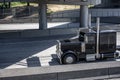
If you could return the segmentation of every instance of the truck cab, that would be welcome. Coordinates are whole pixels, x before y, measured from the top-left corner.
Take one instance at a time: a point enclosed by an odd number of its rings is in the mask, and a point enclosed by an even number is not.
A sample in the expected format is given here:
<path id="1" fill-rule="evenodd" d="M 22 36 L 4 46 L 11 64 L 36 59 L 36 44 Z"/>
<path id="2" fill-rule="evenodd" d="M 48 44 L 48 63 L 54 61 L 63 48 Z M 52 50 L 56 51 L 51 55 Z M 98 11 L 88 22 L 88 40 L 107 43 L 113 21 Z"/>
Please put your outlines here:
<path id="1" fill-rule="evenodd" d="M 87 61 L 94 61 L 98 59 L 110 58 L 114 58 L 117 54 L 118 55 L 116 52 L 116 32 L 114 31 L 108 30 L 100 31 L 99 36 L 99 41 L 97 44 L 97 32 L 93 30 L 86 29 L 82 29 L 79 31 L 79 35 L 73 38 L 64 40 L 58 40 L 58 43 L 56 47 L 56 52 L 58 57 L 61 64 L 71 64 L 76 62 L 82 59 L 86 60 Z M 98 52 L 97 49 L 98 46 L 99 48 L 99 58 L 96 57 L 96 53 Z"/>

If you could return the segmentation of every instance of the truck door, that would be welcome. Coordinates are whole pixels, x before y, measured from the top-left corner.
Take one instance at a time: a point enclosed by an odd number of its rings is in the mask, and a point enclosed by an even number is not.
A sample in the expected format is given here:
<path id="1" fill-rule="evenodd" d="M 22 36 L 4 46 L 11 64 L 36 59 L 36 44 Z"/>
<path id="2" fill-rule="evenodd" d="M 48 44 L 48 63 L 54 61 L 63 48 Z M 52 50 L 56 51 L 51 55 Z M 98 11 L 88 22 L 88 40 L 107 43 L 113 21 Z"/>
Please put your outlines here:
<path id="1" fill-rule="evenodd" d="M 96 41 L 95 37 L 96 37 L 95 33 L 89 33 L 87 34 L 86 35 L 86 53 L 89 54 L 94 54 L 96 50 L 95 45 L 96 47 L 95 43 Z"/>

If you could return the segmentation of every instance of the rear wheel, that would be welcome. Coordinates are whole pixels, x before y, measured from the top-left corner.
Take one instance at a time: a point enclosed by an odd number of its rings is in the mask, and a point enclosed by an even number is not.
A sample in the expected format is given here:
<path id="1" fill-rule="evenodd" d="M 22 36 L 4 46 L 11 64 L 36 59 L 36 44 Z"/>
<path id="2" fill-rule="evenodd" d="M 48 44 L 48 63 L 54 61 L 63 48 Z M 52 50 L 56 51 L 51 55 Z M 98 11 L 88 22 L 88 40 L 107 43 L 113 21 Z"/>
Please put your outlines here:
<path id="1" fill-rule="evenodd" d="M 77 60 L 75 55 L 73 54 L 67 54 L 63 57 L 62 62 L 63 60 L 63 64 L 72 64 L 76 62 Z"/>

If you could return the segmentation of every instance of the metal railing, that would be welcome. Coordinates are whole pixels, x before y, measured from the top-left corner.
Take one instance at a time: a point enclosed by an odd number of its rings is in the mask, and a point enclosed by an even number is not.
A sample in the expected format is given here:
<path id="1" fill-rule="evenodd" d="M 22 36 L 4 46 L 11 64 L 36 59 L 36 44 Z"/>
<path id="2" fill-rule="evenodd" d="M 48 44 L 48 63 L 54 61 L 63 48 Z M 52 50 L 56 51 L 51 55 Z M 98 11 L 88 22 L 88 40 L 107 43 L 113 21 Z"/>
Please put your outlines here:
<path id="1" fill-rule="evenodd" d="M 53 18 L 73 18 L 81 16 L 80 15 L 79 9 L 77 10 L 71 10 L 65 11 L 57 12 L 50 14 L 50 16 L 48 17 Z"/>
<path id="2" fill-rule="evenodd" d="M 103 8 L 96 8 L 98 9 L 91 8 L 93 9 L 89 9 L 89 13 L 93 16 L 91 17 L 110 17 L 117 16 L 115 17 L 120 16 L 120 8 L 116 9 L 112 9 L 111 7 L 111 9 Z M 76 18 L 80 16 L 80 10 L 79 9 L 77 10 L 72 10 L 60 12 L 53 13 L 51 14 L 50 15 L 51 18 Z"/>
<path id="3" fill-rule="evenodd" d="M 105 8 L 101 9 L 103 8 L 95 9 L 93 8 L 89 10 L 89 13 L 91 13 L 92 17 L 110 17 L 117 16 L 115 17 L 120 16 L 120 8 L 116 9 L 111 9 L 113 8 L 109 9 L 103 9 Z"/>
<path id="4" fill-rule="evenodd" d="M 0 9 L 0 18 L 4 18 L 2 17 L 5 16 L 12 15 L 12 10 L 10 9 Z"/>
<path id="5" fill-rule="evenodd" d="M 0 17 L 1 17 L 5 16 L 3 17 L 7 16 L 12 15 L 10 16 L 17 17 L 23 17 L 31 15 L 35 13 L 39 13 L 37 11 L 39 10 L 34 10 L 39 8 L 35 8 L 35 9 L 31 7 L 16 7 L 16 8 L 2 9 L 0 9 Z"/>

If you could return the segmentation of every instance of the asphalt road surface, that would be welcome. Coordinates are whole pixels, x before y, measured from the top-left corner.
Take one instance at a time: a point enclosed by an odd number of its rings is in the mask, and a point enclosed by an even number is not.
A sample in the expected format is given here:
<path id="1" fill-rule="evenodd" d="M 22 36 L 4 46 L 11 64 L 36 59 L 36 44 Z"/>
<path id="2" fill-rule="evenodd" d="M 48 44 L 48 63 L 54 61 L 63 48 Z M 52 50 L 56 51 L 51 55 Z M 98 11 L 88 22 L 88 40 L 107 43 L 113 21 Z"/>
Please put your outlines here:
<path id="1" fill-rule="evenodd" d="M 9 40 L 3 41 L 0 40 L 0 68 L 3 69 L 20 68 L 34 67 L 43 66 L 48 66 L 59 65 L 59 64 L 56 57 L 56 45 L 57 43 L 56 38 L 51 39 L 49 38 L 51 37 L 49 37 L 44 40 L 41 39 L 37 40 L 31 39 L 33 40 L 27 40 L 27 41 L 23 39 L 24 40 L 19 40 L 17 39 L 13 41 Z M 38 23 L 30 23 L 26 24 L 0 24 L 0 30 L 17 30 L 34 29 L 38 29 L 39 27 Z M 79 27 L 79 24 L 77 23 L 61 22 L 63 23 L 48 23 L 48 28 L 54 28 L 71 27 Z M 117 39 L 117 45 L 120 45 L 120 32 L 118 32 Z M 104 23 L 100 25 L 107 25 L 108 27 L 108 24 Z M 92 24 L 93 26 L 96 24 Z M 120 61 L 119 59 L 116 61 Z M 58 36 L 57 38 L 60 39 Z M 111 25 L 110 23 L 109 25 Z"/>
<path id="2" fill-rule="evenodd" d="M 9 68 L 25 68 L 30 67 L 45 66 L 52 65 L 53 62 L 53 65 L 59 64 L 57 63 L 53 61 L 52 61 L 55 57 L 55 49 L 56 41 L 52 40 L 47 40 L 45 41 L 35 41 L 21 42 L 13 43 L 15 42 L 11 43 L 0 43 L 0 68 L 8 69 Z"/>
<path id="3" fill-rule="evenodd" d="M 43 39 L 39 38 L 23 39 L 19 40 L 21 39 L 14 39 L 0 40 L 0 68 L 3 69 L 20 68 L 34 67 L 41 66 L 60 65 L 59 64 L 56 58 L 56 47 L 57 41 L 56 41 L 57 39 L 66 38 L 68 37 L 69 39 L 71 36 L 72 35 L 67 35 L 65 36 L 54 37 L 50 38 L 52 37 L 41 38 Z"/>
<path id="4" fill-rule="evenodd" d="M 0 68 L 3 69 L 21 68 L 33 67 L 44 66 L 50 66 L 59 65 L 56 55 L 56 45 L 57 43 L 56 39 L 51 39 L 50 41 L 49 36 L 47 40 L 36 40 L 28 41 L 30 40 L 24 41 L 9 41 L 9 40 L 5 42 L 0 41 Z M 117 35 L 117 45 L 120 45 L 120 32 L 118 32 Z M 116 59 L 118 60 L 113 60 L 116 61 L 120 61 L 120 59 Z"/>

